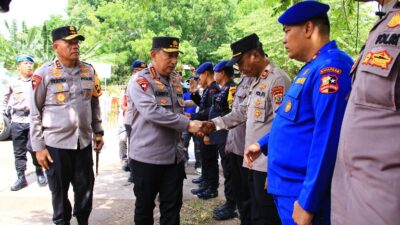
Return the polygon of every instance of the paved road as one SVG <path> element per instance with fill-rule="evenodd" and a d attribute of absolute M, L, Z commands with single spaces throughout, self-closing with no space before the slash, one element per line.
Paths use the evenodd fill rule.
<path fill-rule="evenodd" d="M 96 181 L 94 189 L 94 206 L 90 219 L 90 224 L 95 225 L 133 224 L 133 209 L 134 197 L 132 189 L 133 185 L 127 183 L 128 173 L 124 172 L 120 169 L 120 164 L 118 156 L 118 147 L 117 130 L 113 128 L 106 129 L 105 141 L 105 145 L 100 157 L 99 175 L 96 177 Z M 10 187 L 16 179 L 13 156 L 12 141 L 4 141 L 0 143 L 0 224 L 25 225 L 31 225 L 52 224 L 51 218 L 52 214 L 51 195 L 48 187 L 39 187 L 37 183 L 31 158 L 29 159 L 27 173 L 28 187 L 16 192 L 10 191 Z M 185 182 L 184 191 L 184 201 L 196 198 L 189 192 L 194 186 L 190 181 L 197 176 L 193 171 L 192 166 L 187 166 L 187 173 L 188 178 Z M 239 224 L 238 219 L 222 222 L 214 222 L 211 224 Z M 155 221 L 158 221 L 159 217 L 158 208 L 155 211 Z M 223 190 L 221 184 L 219 198 L 222 202 Z M 70 189 L 69 195 L 71 201 L 73 198 L 73 194 Z M 70 224 L 77 224 L 73 218 Z"/>

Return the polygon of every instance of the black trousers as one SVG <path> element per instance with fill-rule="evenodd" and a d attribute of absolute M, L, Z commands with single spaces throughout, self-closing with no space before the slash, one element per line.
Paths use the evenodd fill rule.
<path fill-rule="evenodd" d="M 267 175 L 267 173 L 253 170 L 249 170 L 248 177 L 249 189 L 251 205 L 251 215 L 252 225 L 280 225 L 281 223 L 274 201 L 272 195 L 268 194 L 264 188 Z"/>
<path fill-rule="evenodd" d="M 17 173 L 18 177 L 23 176 L 26 170 L 27 158 L 27 152 L 29 152 L 32 158 L 34 166 L 35 166 L 37 171 L 41 171 L 41 168 L 37 161 L 35 154 L 31 149 L 30 142 L 30 136 L 29 132 L 30 128 L 30 124 L 28 123 L 18 123 L 12 122 L 11 125 L 11 129 L 15 161 L 15 166 Z"/>
<path fill-rule="evenodd" d="M 250 197 L 248 179 L 248 172 L 249 170 L 245 167 L 243 167 L 243 156 L 237 155 L 232 153 L 228 155 L 230 159 L 230 168 L 232 180 L 232 191 L 233 191 L 237 206 L 240 215 L 241 225 L 251 225 L 251 214 Z"/>
<path fill-rule="evenodd" d="M 225 144 L 219 144 L 218 147 L 219 154 L 221 158 L 221 163 L 223 171 L 224 179 L 224 192 L 226 200 L 226 202 L 232 206 L 236 206 L 234 194 L 232 188 L 232 181 L 231 164 L 231 160 L 229 156 L 230 154 L 227 155 L 225 152 Z"/>
<path fill-rule="evenodd" d="M 205 145 L 203 141 L 201 143 L 202 170 L 202 174 L 203 178 L 205 181 L 207 186 L 212 189 L 218 189 L 219 183 L 219 176 L 218 155 L 218 145 Z"/>
<path fill-rule="evenodd" d="M 88 220 L 92 209 L 93 192 L 94 182 L 95 181 L 93 169 L 92 145 L 90 145 L 85 148 L 78 150 L 70 150 L 55 148 L 48 146 L 46 146 L 54 162 L 46 172 L 48 179 L 48 183 L 52 194 L 53 216 L 53 222 L 56 224 L 69 224 L 71 217 L 71 205 L 68 196 L 69 185 L 72 184 L 74 193 L 74 205 L 73 214 L 77 219 L 79 224 L 82 225 L 88 224 Z"/>
<path fill-rule="evenodd" d="M 198 137 L 189 132 L 185 131 L 183 133 L 182 131 L 182 136 L 185 148 L 188 149 L 190 144 L 190 139 L 193 138 L 194 145 L 195 163 L 195 168 L 201 168 L 201 155 L 200 144 L 201 140 L 200 137 Z M 188 152 L 188 151 L 185 152 L 187 159 L 189 159 Z"/>
<path fill-rule="evenodd" d="M 135 208 L 134 221 L 136 225 L 153 225 L 154 221 L 153 216 L 153 212 L 155 205 L 155 199 L 158 192 L 160 203 L 160 225 L 180 225 L 180 210 L 182 206 L 182 197 L 183 181 L 185 177 L 184 163 L 182 162 L 178 164 L 170 165 L 158 165 L 145 163 L 130 159 L 131 167 L 135 173 L 134 174 L 134 186 L 133 190 L 136 197 Z"/>

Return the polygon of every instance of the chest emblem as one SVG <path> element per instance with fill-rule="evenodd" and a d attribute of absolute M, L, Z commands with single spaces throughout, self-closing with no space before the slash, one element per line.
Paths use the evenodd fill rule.
<path fill-rule="evenodd" d="M 261 90 L 266 88 L 266 84 L 262 83 L 259 85 L 259 89 Z"/>
<path fill-rule="evenodd" d="M 388 21 L 387 27 L 392 28 L 394 28 L 400 25 L 400 13 L 396 13 L 389 22 Z"/>
<path fill-rule="evenodd" d="M 261 101 L 258 99 L 256 99 L 254 104 L 256 105 L 254 106 L 260 106 L 261 105 Z"/>
<path fill-rule="evenodd" d="M 56 100 L 58 103 L 62 103 L 66 101 L 66 96 L 64 92 L 60 92 L 62 93 L 57 93 L 56 96 Z"/>
<path fill-rule="evenodd" d="M 284 110 L 285 112 L 289 112 L 292 108 L 292 101 L 290 100 L 288 100 L 285 105 Z"/>
<path fill-rule="evenodd" d="M 389 64 L 393 61 L 393 59 L 386 50 L 382 50 L 384 51 L 374 52 L 368 52 L 362 63 L 363 64 L 378 67 L 382 69 L 388 69 Z"/>
<path fill-rule="evenodd" d="M 261 116 L 261 110 L 260 109 L 256 109 L 255 111 L 255 115 L 257 118 Z"/>

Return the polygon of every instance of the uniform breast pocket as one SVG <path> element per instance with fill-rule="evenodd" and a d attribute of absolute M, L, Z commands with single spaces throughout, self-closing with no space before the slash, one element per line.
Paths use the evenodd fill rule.
<path fill-rule="evenodd" d="M 164 97 L 156 97 L 157 103 L 159 105 L 165 107 L 172 107 L 172 101 L 170 97 L 168 96 Z"/>
<path fill-rule="evenodd" d="M 304 85 L 302 84 L 293 84 L 287 92 L 281 105 L 278 109 L 277 114 L 278 114 L 283 117 L 292 121 L 296 121 L 298 112 L 300 94 L 302 90 Z"/>
<path fill-rule="evenodd" d="M 90 100 L 93 94 L 93 89 L 91 88 L 84 88 L 83 90 L 82 88 L 82 93 L 81 93 L 83 97 L 84 100 Z"/>
<path fill-rule="evenodd" d="M 388 109 L 389 110 L 396 111 L 396 98 L 399 98 L 400 90 L 396 90 L 396 82 L 398 82 L 399 70 L 398 60 L 399 54 L 399 49 L 388 49 L 384 50 L 380 49 L 372 50 L 366 54 L 360 63 L 356 76 L 356 81 L 353 87 L 353 91 L 354 95 L 353 100 L 355 104 L 363 105 L 371 107 Z"/>
<path fill-rule="evenodd" d="M 260 97 L 255 97 L 257 98 L 252 99 L 250 103 L 250 118 L 254 118 L 254 121 L 261 122 L 265 122 L 266 114 L 266 110 L 265 99 Z"/>
<path fill-rule="evenodd" d="M 49 95 L 51 96 L 50 99 L 49 98 L 51 104 L 65 104 L 68 102 L 70 94 L 69 89 L 69 87 L 67 83 L 65 83 L 61 84 L 51 85 L 50 90 L 51 94 Z"/>

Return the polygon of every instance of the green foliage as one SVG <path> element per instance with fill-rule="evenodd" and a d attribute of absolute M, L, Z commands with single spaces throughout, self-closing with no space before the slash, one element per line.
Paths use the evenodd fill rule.
<path fill-rule="evenodd" d="M 6 69 L 15 69 L 15 56 L 19 53 L 31 54 L 39 64 L 54 58 L 50 36 L 51 30 L 57 27 L 67 25 L 75 25 L 86 38 L 81 44 L 82 60 L 112 64 L 112 77 L 107 82 L 113 84 L 125 84 L 131 75 L 130 64 L 137 59 L 150 63 L 150 52 L 152 37 L 164 35 L 180 37 L 181 41 L 180 49 L 185 53 L 180 55 L 178 69 L 184 64 L 196 66 L 205 61 L 217 62 L 231 57 L 230 43 L 252 33 L 257 33 L 260 37 L 265 50 L 274 63 L 287 71 L 290 75 L 294 76 L 302 64 L 288 58 L 282 43 L 283 35 L 282 27 L 276 20 L 284 10 L 300 0 L 283 0 L 279 1 L 265 0 L 205 0 L 199 1 L 189 0 L 69 0 L 67 8 L 68 18 L 64 19 L 59 16 L 52 16 L 42 26 L 34 27 L 28 27 L 23 23 L 20 30 L 15 22 L 6 25 L 10 35 L 6 37 L 0 37 L 0 61 L 4 61 Z M 357 3 L 351 0 L 325 0 L 321 1 L 330 4 L 331 36 L 343 50 L 355 57 L 362 45 L 375 19 L 369 8 L 365 4 L 361 4 L 359 15 L 359 35 L 357 35 Z"/>

